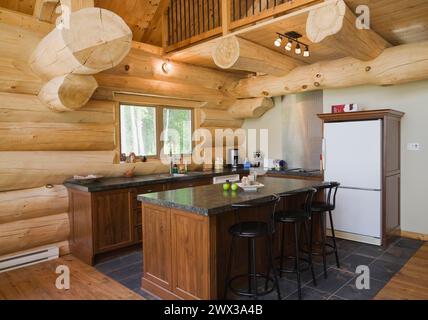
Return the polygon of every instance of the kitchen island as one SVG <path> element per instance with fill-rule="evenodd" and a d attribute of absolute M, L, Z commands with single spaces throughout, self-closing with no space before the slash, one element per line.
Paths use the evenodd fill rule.
<path fill-rule="evenodd" d="M 228 232 L 229 227 L 237 221 L 230 205 L 256 200 L 261 200 L 273 194 L 284 194 L 322 185 L 320 181 L 285 179 L 263 177 L 258 180 L 266 186 L 255 193 L 248 193 L 241 190 L 234 192 L 224 192 L 221 185 L 211 185 L 139 195 L 138 200 L 142 202 L 143 240 L 144 271 L 142 281 L 142 288 L 164 299 L 221 299 L 223 290 L 230 239 Z M 245 272 L 247 257 L 246 258 L 245 242 L 238 242 L 238 249 L 239 255 L 234 256 L 234 272 Z M 266 251 L 264 242 L 261 238 L 257 245 L 258 268 L 266 269 Z M 268 220 L 268 213 L 258 211 L 241 214 L 241 220 Z M 279 203 L 278 211 L 286 206 L 298 206 L 303 200 L 296 196 L 291 196 Z"/>

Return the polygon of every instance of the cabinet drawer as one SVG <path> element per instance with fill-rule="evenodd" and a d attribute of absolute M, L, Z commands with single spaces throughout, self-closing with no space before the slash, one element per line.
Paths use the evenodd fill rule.
<path fill-rule="evenodd" d="M 163 184 L 154 184 L 156 185 L 151 185 L 137 188 L 133 189 L 132 193 L 132 197 L 133 205 L 134 210 L 138 210 L 141 214 L 141 209 L 142 207 L 141 202 L 137 201 L 137 196 L 141 194 L 156 192 L 160 192 L 165 190 L 165 185 Z"/>
<path fill-rule="evenodd" d="M 181 181 L 173 182 L 168 185 L 168 189 L 170 190 L 174 190 L 178 189 L 194 187 L 212 184 L 212 178 L 200 178 L 202 179 L 197 179 L 185 181 Z"/>

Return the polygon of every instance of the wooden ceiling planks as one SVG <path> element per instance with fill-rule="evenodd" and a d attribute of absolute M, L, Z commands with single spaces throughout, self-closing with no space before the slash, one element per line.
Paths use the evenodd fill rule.
<path fill-rule="evenodd" d="M 35 7 L 36 0 L 0 0 L 0 7 L 2 7 L 11 10 L 16 11 L 30 15 L 32 15 Z"/>
<path fill-rule="evenodd" d="M 147 29 L 152 26 L 151 23 L 162 0 L 124 0 L 120 1 L 116 0 L 95 0 L 95 6 L 110 10 L 121 16 L 130 27 L 133 32 L 134 40 L 141 41 L 142 38 Z M 161 39 L 154 38 L 156 39 L 149 39 L 151 43 L 159 45 L 161 43 Z"/>
<path fill-rule="evenodd" d="M 408 0 L 404 1 L 398 0 L 345 0 L 349 7 L 354 11 L 360 5 L 368 5 L 371 12 L 371 25 L 374 30 L 385 39 L 394 45 L 405 44 L 419 42 L 428 40 L 428 0 Z"/>

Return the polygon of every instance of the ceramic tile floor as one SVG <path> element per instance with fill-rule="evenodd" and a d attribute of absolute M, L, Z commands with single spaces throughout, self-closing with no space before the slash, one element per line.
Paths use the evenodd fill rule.
<path fill-rule="evenodd" d="M 336 265 L 334 255 L 328 256 L 327 260 L 328 270 L 328 279 L 324 278 L 322 262 L 319 256 L 315 258 L 315 270 L 317 286 L 313 285 L 310 270 L 302 273 L 302 295 L 304 300 L 372 300 L 376 295 L 419 249 L 425 242 L 409 239 L 399 238 L 388 247 L 384 248 L 345 240 L 338 240 L 339 254 L 341 265 L 340 270 Z M 157 298 L 140 289 L 140 284 L 142 273 L 142 251 L 137 249 L 133 252 L 106 260 L 96 265 L 97 269 L 147 299 L 153 300 Z M 285 274 L 280 281 L 282 299 L 289 300 L 297 299 L 297 282 L 294 274 Z M 358 265 L 367 265 L 370 270 L 370 290 L 358 290 L 355 285 L 357 276 L 354 271 Z M 277 296 L 276 291 L 262 298 L 276 300 Z"/>

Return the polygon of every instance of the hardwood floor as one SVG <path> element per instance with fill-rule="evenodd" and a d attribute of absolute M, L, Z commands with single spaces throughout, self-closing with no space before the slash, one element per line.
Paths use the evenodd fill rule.
<path fill-rule="evenodd" d="M 379 293 L 376 297 L 376 300 L 428 300 L 428 243 L 425 243 L 420 249 L 409 261 L 392 279 Z"/>
<path fill-rule="evenodd" d="M 85 264 L 72 256 L 66 256 L 59 259 L 46 262 L 28 267 L 7 272 L 0 274 L 0 300 L 4 299 L 11 300 L 144 300 L 141 296 L 101 273 L 94 268 Z M 70 271 L 70 290 L 60 290 L 56 288 L 55 283 L 58 276 L 55 272 L 58 265 L 64 265 L 69 267 Z"/>

